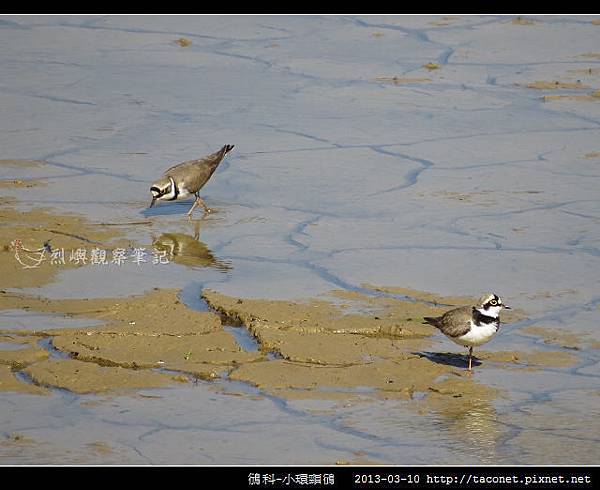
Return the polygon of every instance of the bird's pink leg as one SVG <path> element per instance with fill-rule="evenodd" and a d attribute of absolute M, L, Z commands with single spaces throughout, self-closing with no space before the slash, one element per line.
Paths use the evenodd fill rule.
<path fill-rule="evenodd" d="M 210 207 L 209 209 L 205 202 L 201 197 L 197 195 L 196 199 L 187 214 L 189 219 L 191 220 L 192 214 L 194 210 L 199 204 L 203 206 L 206 214 L 211 212 Z"/>
<path fill-rule="evenodd" d="M 468 371 L 471 372 L 472 372 L 472 357 L 473 347 L 469 347 L 469 351 L 468 366 Z"/>

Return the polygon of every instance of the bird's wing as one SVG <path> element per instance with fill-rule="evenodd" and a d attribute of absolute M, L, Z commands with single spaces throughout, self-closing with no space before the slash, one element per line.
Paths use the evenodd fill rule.
<path fill-rule="evenodd" d="M 165 175 L 171 176 L 177 180 L 183 180 L 185 184 L 186 189 L 193 193 L 198 192 L 206 183 L 212 175 L 222 160 L 225 153 L 223 149 L 200 159 L 187 161 L 173 166 L 166 170 Z"/>
<path fill-rule="evenodd" d="M 164 173 L 165 176 L 174 172 L 178 172 L 186 169 L 192 166 L 198 162 L 200 162 L 204 159 L 199 159 L 197 160 L 191 160 L 176 164 L 167 169 Z"/>
<path fill-rule="evenodd" d="M 212 168 L 216 168 L 223 158 L 229 152 L 233 149 L 234 145 L 226 145 L 219 150 L 211 154 L 196 160 L 191 160 L 176 164 L 172 166 L 165 171 L 165 175 L 172 171 L 177 170 L 181 168 L 186 168 L 192 166 L 206 166 Z"/>
<path fill-rule="evenodd" d="M 465 306 L 446 312 L 438 321 L 436 326 L 446 335 L 450 337 L 459 337 L 468 333 L 471 327 L 472 310 L 472 306 Z"/>

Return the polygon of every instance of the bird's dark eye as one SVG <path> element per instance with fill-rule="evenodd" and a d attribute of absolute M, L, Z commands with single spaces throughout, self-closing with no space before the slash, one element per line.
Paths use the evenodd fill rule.
<path fill-rule="evenodd" d="M 494 299 L 493 299 L 489 301 L 490 305 L 495 306 L 498 304 L 498 301 Z"/>

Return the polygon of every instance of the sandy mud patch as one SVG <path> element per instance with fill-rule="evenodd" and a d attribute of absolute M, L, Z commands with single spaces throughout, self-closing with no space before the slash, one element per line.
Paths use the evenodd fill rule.
<path fill-rule="evenodd" d="M 499 364 L 499 366 L 504 368 L 517 367 L 525 367 L 531 369 L 554 368 L 565 368 L 573 366 L 580 362 L 579 357 L 572 353 L 560 351 L 545 351 L 533 350 L 529 352 L 503 351 L 490 352 L 484 351 L 476 351 L 477 358 L 483 361 L 492 361 Z"/>
<path fill-rule="evenodd" d="M 80 267 L 85 265 L 83 261 L 78 262 L 70 260 L 70 253 L 74 250 L 81 249 L 125 247 L 130 245 L 123 237 L 120 231 L 114 228 L 91 224 L 83 217 L 70 214 L 56 214 L 50 210 L 38 208 L 26 211 L 18 210 L 11 207 L 12 202 L 0 202 L 0 274 L 3 279 L 2 284 L 4 288 L 21 288 L 41 286 L 52 281 L 58 272 L 64 268 Z M 63 256 L 53 255 L 53 251 L 63 251 Z"/>
<path fill-rule="evenodd" d="M 153 368 L 190 374 L 198 378 L 213 379 L 241 364 L 264 358 L 260 352 L 245 352 L 237 343 L 232 333 L 225 331 L 218 314 L 190 309 L 179 300 L 177 290 L 152 290 L 145 295 L 121 299 L 80 299 L 56 300 L 17 294 L 0 295 L 0 309 L 28 308 L 36 311 L 62 314 L 69 318 L 85 318 L 103 320 L 103 324 L 96 327 L 55 329 L 44 331 L 43 327 L 35 331 L 34 337 L 31 331 L 24 332 L 5 330 L 4 335 L 11 335 L 14 342 L 25 342 L 37 337 L 51 337 L 51 346 L 80 364 L 67 363 L 54 359 L 48 359 L 48 352 L 40 348 L 0 351 L 0 361 L 17 368 L 32 367 L 23 371 L 38 385 L 62 387 L 79 393 L 115 389 L 147 387 L 187 379 L 180 376 L 154 376 Z M 149 373 L 149 385 L 140 377 Z M 120 382 L 118 373 L 129 373 Z M 71 374 L 77 369 L 77 377 Z"/>
<path fill-rule="evenodd" d="M 180 335 L 166 334 L 121 334 L 117 333 L 67 334 L 56 336 L 53 341 L 54 347 L 80 360 L 93 362 L 102 366 L 116 366 L 136 369 L 163 368 L 190 373 L 200 378 L 210 379 L 217 377 L 219 372 L 240 363 L 252 361 L 260 357 L 259 354 L 243 352 L 230 334 L 222 331 L 199 335 L 195 334 Z"/>
<path fill-rule="evenodd" d="M 37 346 L 39 337 L 34 336 L 18 335 L 14 336 L 0 335 L 0 364 L 7 365 L 15 369 L 19 369 L 31 364 L 48 358 L 48 352 L 44 349 Z"/>
<path fill-rule="evenodd" d="M 0 365 L 0 391 L 5 392 L 14 392 L 34 394 L 42 395 L 48 393 L 47 390 L 37 386 L 23 382 L 15 377 L 15 373 L 11 367 L 7 365 Z"/>
<path fill-rule="evenodd" d="M 556 345 L 566 349 L 575 350 L 579 350 L 587 348 L 600 349 L 600 342 L 591 338 L 590 334 L 583 333 L 573 334 L 566 331 L 559 330 L 536 326 L 531 326 L 522 329 L 522 333 L 529 334 L 540 338 L 545 344 Z"/>
<path fill-rule="evenodd" d="M 488 402 L 495 396 L 496 390 L 479 384 L 470 378 L 465 370 L 446 362 L 436 362 L 427 355 L 426 349 L 432 345 L 430 338 L 435 332 L 432 327 L 422 324 L 423 316 L 440 314 L 445 309 L 430 301 L 434 299 L 444 304 L 455 302 L 459 298 L 445 298 L 426 293 L 418 300 L 366 295 L 354 292 L 332 291 L 327 302 L 323 299 L 304 302 L 276 301 L 233 298 L 205 289 L 202 296 L 211 306 L 227 317 L 244 325 L 255 336 L 263 351 L 274 353 L 281 358 L 243 364 L 230 372 L 230 379 L 250 383 L 269 393 L 284 397 L 301 397 L 304 392 L 310 398 L 319 392 L 325 399 L 328 393 L 371 394 L 375 396 L 407 400 L 428 398 L 431 393 L 467 401 L 473 396 L 486 398 Z M 418 294 L 414 290 L 398 288 L 403 293 Z"/>
<path fill-rule="evenodd" d="M 68 359 L 63 360 L 48 360 L 29 366 L 23 372 L 29 376 L 36 385 L 67 389 L 75 393 L 99 393 L 116 390 L 151 388 L 158 388 L 167 386 L 175 381 L 187 381 L 186 379 L 176 376 L 159 373 L 148 370 L 132 370 L 119 367 L 105 367 L 92 363 Z"/>
<path fill-rule="evenodd" d="M 37 180 L 28 180 L 12 179 L 7 180 L 0 180 L 0 189 L 5 188 L 11 189 L 16 188 L 31 188 L 41 186 L 46 186 L 45 182 Z"/>
<path fill-rule="evenodd" d="M 583 94 L 579 95 L 575 94 L 566 94 L 548 95 L 544 95 L 541 99 L 545 102 L 550 101 L 558 101 L 563 100 L 581 102 L 596 102 L 600 101 L 600 90 L 596 90 L 588 94 Z"/>
<path fill-rule="evenodd" d="M 458 17 L 452 16 L 443 16 L 438 20 L 428 22 L 428 24 L 433 26 L 440 27 L 451 25 L 455 22 L 454 21 L 458 20 Z"/>
<path fill-rule="evenodd" d="M 518 25 L 525 26 L 535 25 L 535 21 L 520 16 L 515 18 L 510 22 L 514 25 Z"/>
<path fill-rule="evenodd" d="M 38 160 L 32 160 L 10 159 L 0 159 L 0 167 L 4 166 L 8 167 L 12 167 L 29 168 L 42 166 L 45 162 Z"/>
<path fill-rule="evenodd" d="M 431 82 L 432 79 L 425 77 L 413 77 L 383 76 L 379 76 L 375 78 L 378 81 L 389 82 L 395 85 L 402 85 L 420 83 L 424 83 Z"/>
<path fill-rule="evenodd" d="M 412 301 L 405 301 L 383 297 L 372 297 L 353 292 L 335 291 L 331 293 L 328 302 L 322 299 L 299 303 L 288 301 L 244 299 L 229 297 L 210 290 L 204 290 L 202 296 L 211 307 L 232 319 L 243 324 L 260 340 L 261 335 L 275 329 L 286 331 L 317 334 L 358 334 L 374 337 L 387 336 L 412 339 L 428 337 L 436 330 L 432 327 L 423 324 L 423 315 L 442 314 L 443 308 Z M 346 312 L 350 308 L 370 314 Z"/>
<path fill-rule="evenodd" d="M 599 159 L 600 157 L 600 152 L 591 152 L 586 154 L 583 156 L 587 159 Z"/>
<path fill-rule="evenodd" d="M 538 81 L 527 83 L 525 86 L 528 88 L 542 90 L 572 89 L 585 89 L 590 87 L 578 81 L 576 82 L 564 82 L 556 80 L 554 81 Z"/>

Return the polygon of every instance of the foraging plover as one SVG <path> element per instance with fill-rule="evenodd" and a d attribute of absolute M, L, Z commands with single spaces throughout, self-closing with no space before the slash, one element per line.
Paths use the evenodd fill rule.
<path fill-rule="evenodd" d="M 234 145 L 225 145 L 219 151 L 199 159 L 187 161 L 176 165 L 166 170 L 162 177 L 153 183 L 150 189 L 153 196 L 150 208 L 154 205 L 156 201 L 172 201 L 186 199 L 192 196 L 196 198 L 187 214 L 190 219 L 193 211 L 198 204 L 202 204 L 207 214 L 211 211 L 203 200 L 199 195 L 200 190 L 210 178 L 226 154 L 230 152 L 234 147 Z"/>
<path fill-rule="evenodd" d="M 497 332 L 500 325 L 499 316 L 501 309 L 512 309 L 503 304 L 501 299 L 494 293 L 483 294 L 476 306 L 465 306 L 453 309 L 438 317 L 424 317 L 425 323 L 435 326 L 443 332 L 449 339 L 458 344 L 468 347 L 469 351 L 468 358 L 468 371 L 472 371 L 472 359 L 473 347 L 481 345 L 489 341 Z"/>

